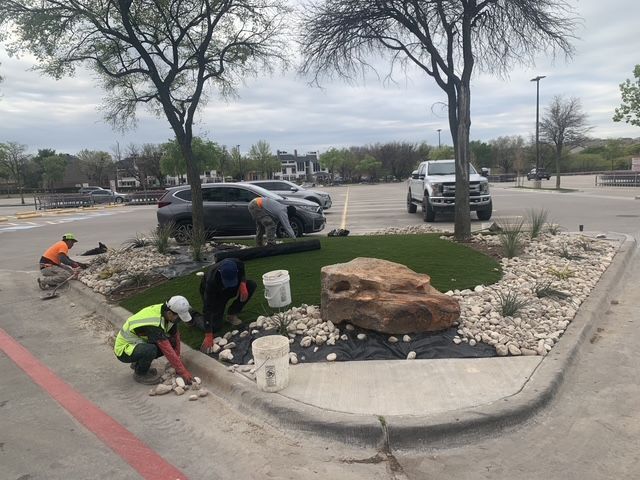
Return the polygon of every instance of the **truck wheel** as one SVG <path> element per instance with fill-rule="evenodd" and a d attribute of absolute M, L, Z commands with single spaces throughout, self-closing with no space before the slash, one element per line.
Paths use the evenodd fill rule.
<path fill-rule="evenodd" d="M 412 202 L 412 198 L 410 190 L 407 196 L 407 212 L 411 214 L 414 213 L 416 213 L 417 209 L 417 205 Z"/>
<path fill-rule="evenodd" d="M 478 219 L 482 221 L 487 221 L 491 218 L 492 214 L 492 202 L 490 201 L 489 205 L 484 209 L 483 210 L 479 210 L 476 212 L 477 214 Z"/>
<path fill-rule="evenodd" d="M 424 195 L 423 199 L 422 210 L 423 214 L 423 218 L 425 222 L 434 222 L 435 220 L 435 213 L 434 209 L 430 205 L 428 196 Z"/>

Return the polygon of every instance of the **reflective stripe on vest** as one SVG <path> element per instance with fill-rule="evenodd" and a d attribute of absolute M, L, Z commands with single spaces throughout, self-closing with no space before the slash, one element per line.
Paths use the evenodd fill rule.
<path fill-rule="evenodd" d="M 163 304 L 159 304 L 146 307 L 127 319 L 117 336 L 114 347 L 115 353 L 118 357 L 124 353 L 131 355 L 136 345 L 142 343 L 146 343 L 148 339 L 145 336 L 137 335 L 132 331 L 137 328 L 145 326 L 152 326 L 159 327 L 167 333 L 170 327 L 162 316 L 162 308 Z"/>

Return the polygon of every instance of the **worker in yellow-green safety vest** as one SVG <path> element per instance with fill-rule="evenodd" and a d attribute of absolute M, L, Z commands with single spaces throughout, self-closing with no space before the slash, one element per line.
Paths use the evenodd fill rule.
<path fill-rule="evenodd" d="M 164 355 L 176 372 L 188 384 L 192 383 L 193 377 L 183 364 L 180 358 L 180 336 L 178 326 L 178 321 L 190 322 L 192 318 L 190 312 L 190 306 L 188 300 L 182 296 L 173 296 L 166 303 L 149 306 L 129 317 L 117 335 L 114 348 L 115 355 L 122 363 L 130 363 L 134 373 L 134 380 L 140 383 L 152 385 L 161 382 L 161 376 L 155 368 L 151 368 L 151 364 L 154 359 Z"/>

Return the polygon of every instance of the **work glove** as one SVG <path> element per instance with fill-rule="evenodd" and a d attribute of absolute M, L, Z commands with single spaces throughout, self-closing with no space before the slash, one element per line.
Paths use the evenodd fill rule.
<path fill-rule="evenodd" d="M 186 384 L 191 384 L 193 381 L 193 377 L 189 371 L 186 368 L 175 351 L 168 339 L 164 339 L 157 342 L 157 346 L 168 361 L 175 370 L 177 375 L 183 378 Z"/>
<path fill-rule="evenodd" d="M 181 354 L 181 342 L 180 333 L 178 328 L 176 328 L 176 330 L 175 334 L 171 336 L 170 341 L 171 345 L 179 358 Z"/>
<path fill-rule="evenodd" d="M 242 303 L 247 301 L 249 297 L 249 293 L 246 284 L 246 282 L 240 282 L 239 289 L 239 299 Z"/>
<path fill-rule="evenodd" d="M 207 332 L 209 333 L 205 333 L 205 335 L 204 339 L 200 348 L 200 351 L 204 353 L 212 353 L 214 342 L 214 336 L 212 332 Z"/>

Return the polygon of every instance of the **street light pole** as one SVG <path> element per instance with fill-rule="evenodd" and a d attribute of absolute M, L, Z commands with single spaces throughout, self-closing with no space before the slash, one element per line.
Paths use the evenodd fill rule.
<path fill-rule="evenodd" d="M 438 149 L 442 148 L 441 147 L 441 137 L 440 135 L 441 129 L 437 129 L 438 135 Z"/>
<path fill-rule="evenodd" d="M 536 176 L 540 167 L 539 162 L 540 164 L 539 145 L 539 83 L 541 79 L 546 78 L 546 76 L 538 76 L 531 79 L 532 82 L 536 81 Z"/>

